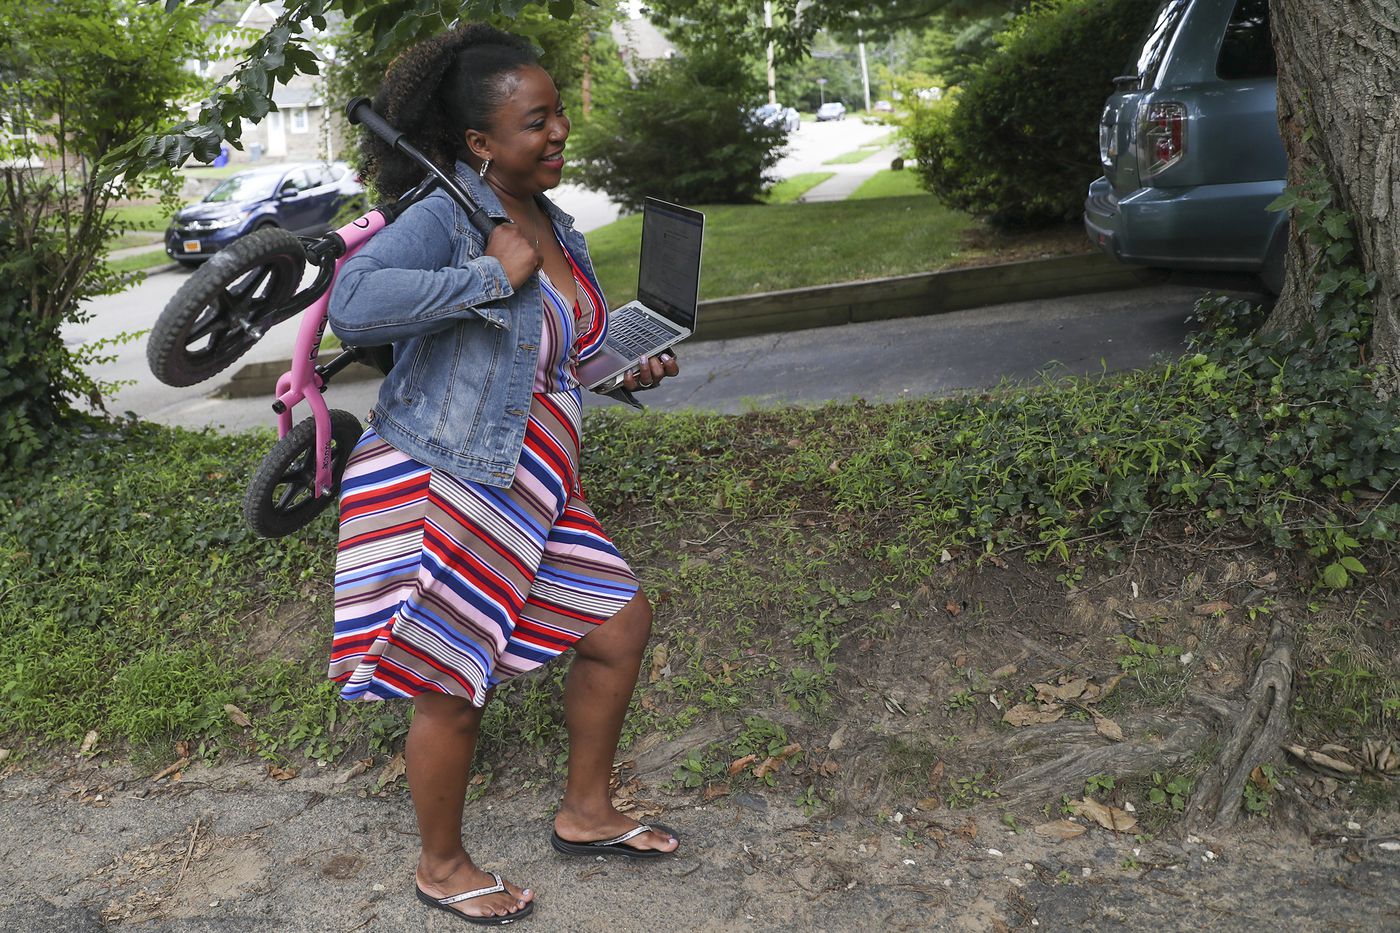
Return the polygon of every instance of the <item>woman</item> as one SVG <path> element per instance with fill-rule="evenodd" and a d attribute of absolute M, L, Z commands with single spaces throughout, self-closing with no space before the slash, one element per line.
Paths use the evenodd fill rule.
<path fill-rule="evenodd" d="M 418 898 L 476 923 L 500 924 L 523 918 L 533 910 L 533 892 L 476 867 L 462 844 L 461 821 L 468 775 L 485 703 L 493 687 L 574 649 L 564 700 L 570 746 L 566 786 L 550 840 L 561 853 L 659 857 L 677 849 L 677 838 L 665 827 L 644 827 L 612 808 L 608 785 L 618 738 L 650 629 L 651 610 L 633 574 L 598 524 L 578 485 L 581 396 L 574 365 L 601 345 L 607 313 L 582 236 L 543 193 L 559 184 L 569 123 L 554 84 L 522 40 L 476 24 L 422 43 L 401 55 L 390 68 L 375 108 L 439 165 L 453 170 L 484 210 L 501 223 L 491 231 L 474 230 L 459 207 L 440 191 L 409 209 L 345 264 L 332 299 L 330 325 L 347 344 L 394 345 L 395 361 L 344 477 L 336 581 L 335 635 L 329 672 L 348 700 L 412 697 L 415 712 L 406 745 L 407 775 L 423 845 L 416 874 Z M 420 180 L 420 170 L 372 137 L 366 154 L 380 192 L 395 196 Z M 624 385 L 645 389 L 678 371 L 673 356 L 646 360 Z"/>

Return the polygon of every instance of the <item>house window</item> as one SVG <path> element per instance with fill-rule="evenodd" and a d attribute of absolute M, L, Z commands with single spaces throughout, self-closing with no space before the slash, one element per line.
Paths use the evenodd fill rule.
<path fill-rule="evenodd" d="M 289 121 L 291 133 L 308 133 L 309 127 L 308 112 L 306 108 L 294 108 L 289 111 Z"/>

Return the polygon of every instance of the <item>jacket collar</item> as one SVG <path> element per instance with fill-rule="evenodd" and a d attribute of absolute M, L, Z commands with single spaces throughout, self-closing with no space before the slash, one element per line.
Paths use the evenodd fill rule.
<path fill-rule="evenodd" d="M 508 216 L 494 190 L 473 170 L 465 163 L 459 160 L 456 164 L 455 176 L 472 197 L 490 217 L 496 220 L 507 220 Z M 559 208 L 549 199 L 542 194 L 535 198 L 554 224 L 567 228 L 572 229 L 576 220 L 570 215 Z"/>

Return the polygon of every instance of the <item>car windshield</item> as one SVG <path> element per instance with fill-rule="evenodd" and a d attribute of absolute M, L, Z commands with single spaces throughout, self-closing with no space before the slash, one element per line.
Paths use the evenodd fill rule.
<path fill-rule="evenodd" d="M 754 111 L 755 115 L 761 118 L 766 118 L 776 114 L 779 109 L 776 104 L 764 104 Z"/>
<path fill-rule="evenodd" d="M 226 179 L 204 198 L 204 202 L 237 202 L 261 200 L 271 197 L 275 190 L 276 183 L 281 176 L 277 173 L 243 173 Z"/>

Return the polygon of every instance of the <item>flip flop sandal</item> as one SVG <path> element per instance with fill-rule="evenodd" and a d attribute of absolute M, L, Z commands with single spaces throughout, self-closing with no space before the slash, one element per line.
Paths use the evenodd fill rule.
<path fill-rule="evenodd" d="M 489 887 L 473 890 L 443 898 L 436 898 L 426 893 L 415 882 L 415 889 L 418 899 L 426 904 L 446 911 L 469 923 L 480 925 L 504 925 L 513 923 L 533 913 L 534 901 L 527 902 L 524 907 L 506 915 L 496 916 L 473 916 L 454 909 L 452 905 L 475 898 L 497 893 L 505 892 L 506 888 L 499 873 L 490 872 L 496 884 Z"/>
<path fill-rule="evenodd" d="M 628 832 L 611 839 L 582 843 L 568 841 L 563 839 L 555 832 L 551 831 L 551 846 L 562 854 L 585 856 L 593 856 L 611 854 L 637 859 L 652 859 L 674 855 L 676 851 L 645 850 L 625 845 L 627 841 L 647 832 L 655 832 L 677 838 L 675 832 L 668 827 L 658 824 L 647 825 L 642 824 Z"/>

